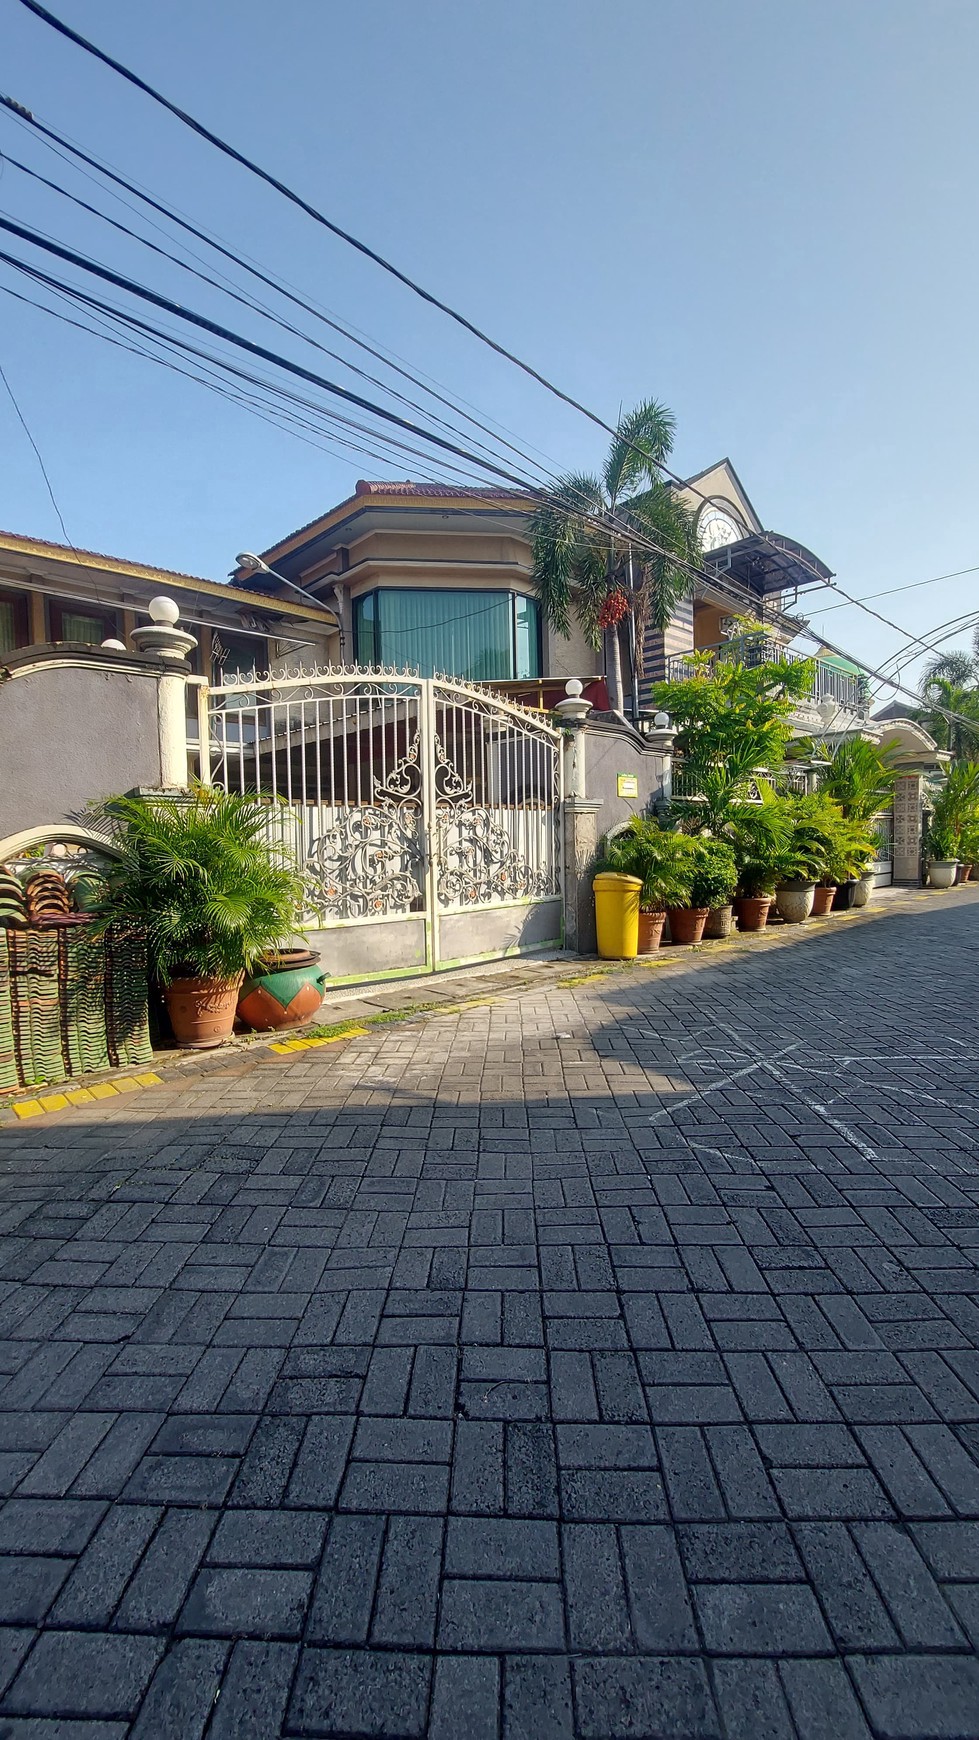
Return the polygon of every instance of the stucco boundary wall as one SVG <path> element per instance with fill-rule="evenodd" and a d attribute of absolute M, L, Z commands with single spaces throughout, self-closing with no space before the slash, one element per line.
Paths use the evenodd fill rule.
<path fill-rule="evenodd" d="M 0 668 L 0 842 L 34 828 L 74 823 L 89 803 L 138 787 L 156 788 L 162 783 L 159 699 L 162 668 L 158 658 L 93 648 L 70 651 L 63 646 L 49 646 L 8 658 Z"/>
<path fill-rule="evenodd" d="M 568 735 L 566 761 L 565 840 L 565 946 L 583 953 L 593 953 L 596 947 L 594 905 L 591 886 L 595 863 L 603 837 L 635 815 L 648 815 L 671 797 L 672 731 L 658 731 L 645 737 L 617 716 L 592 714 Z"/>

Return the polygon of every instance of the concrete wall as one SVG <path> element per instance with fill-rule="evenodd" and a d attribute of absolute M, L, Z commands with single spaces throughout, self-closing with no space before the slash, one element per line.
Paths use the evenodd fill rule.
<path fill-rule="evenodd" d="M 0 839 L 30 827 L 70 821 L 87 803 L 142 785 L 159 785 L 160 771 L 156 674 L 133 660 L 115 668 L 104 654 L 69 662 L 61 656 L 20 669 L 11 661 L 11 675 L 0 683 Z"/>
<path fill-rule="evenodd" d="M 585 733 L 585 785 L 587 799 L 601 803 L 597 815 L 597 830 L 599 838 L 616 825 L 629 820 L 631 816 L 648 813 L 657 799 L 664 797 L 664 780 L 669 761 L 661 752 L 649 749 L 638 736 L 626 727 L 617 727 L 596 721 L 588 726 Z M 634 775 L 638 778 L 638 797 L 631 799 L 618 797 L 617 784 L 619 774 Z"/>

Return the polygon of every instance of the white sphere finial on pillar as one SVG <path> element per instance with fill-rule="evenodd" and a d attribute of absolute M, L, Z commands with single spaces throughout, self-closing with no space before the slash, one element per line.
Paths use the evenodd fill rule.
<path fill-rule="evenodd" d="M 175 625 L 179 619 L 179 607 L 173 599 L 165 595 L 161 595 L 152 599 L 148 606 L 148 612 L 153 622 L 162 625 Z"/>

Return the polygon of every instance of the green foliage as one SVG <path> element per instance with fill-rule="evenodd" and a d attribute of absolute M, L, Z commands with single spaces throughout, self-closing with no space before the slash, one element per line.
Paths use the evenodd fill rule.
<path fill-rule="evenodd" d="M 745 802 L 751 775 L 758 769 L 778 769 L 784 762 L 792 730 L 788 722 L 794 702 L 810 694 L 814 676 L 813 661 L 748 665 L 726 659 L 713 662 L 703 654 L 692 656 L 698 674 L 684 680 L 654 685 L 654 705 L 668 712 L 677 731 L 676 749 L 683 758 L 684 773 L 695 778 L 702 802 L 678 800 L 677 809 L 686 824 L 721 831 L 733 807 Z"/>
<path fill-rule="evenodd" d="M 892 801 L 897 775 L 887 745 L 881 749 L 862 738 L 850 738 L 840 743 L 833 753 L 830 766 L 820 779 L 820 789 L 839 804 L 845 816 L 857 821 L 868 822 Z"/>
<path fill-rule="evenodd" d="M 736 862 L 738 894 L 752 899 L 773 892 L 782 878 L 791 840 L 791 822 L 786 803 L 766 785 L 762 790 L 762 802 L 754 804 L 742 803 L 731 806 L 722 835 L 732 848 Z"/>
<path fill-rule="evenodd" d="M 688 573 L 669 557 L 690 563 L 699 557 L 694 517 L 663 479 L 660 470 L 672 451 L 676 420 L 666 408 L 649 399 L 621 419 L 600 477 L 572 473 L 560 479 L 534 514 L 532 523 L 533 575 L 537 597 L 546 620 L 562 635 L 568 635 L 576 618 L 593 646 L 601 645 L 600 613 L 610 593 L 624 591 L 635 619 L 637 656 L 640 660 L 645 626 L 664 627 L 689 584 Z M 642 545 L 650 541 L 669 553 L 665 556 L 652 554 Z"/>
<path fill-rule="evenodd" d="M 935 801 L 932 819 L 928 833 L 927 848 L 933 859 L 950 859 L 962 855 L 963 836 L 979 822 L 979 762 L 961 761 L 953 764 L 948 773 L 945 784 Z"/>
<path fill-rule="evenodd" d="M 690 889 L 689 904 L 693 907 L 715 909 L 728 904 L 733 897 L 738 881 L 738 869 L 733 848 L 725 841 L 706 838 L 696 838 L 691 843 L 693 847 L 693 874 Z"/>
<path fill-rule="evenodd" d="M 644 911 L 664 911 L 669 905 L 682 906 L 689 903 L 693 867 L 692 842 L 687 836 L 661 828 L 654 819 L 634 817 L 622 832 L 608 839 L 597 867 L 598 871 L 612 871 L 637 877 L 643 885 L 639 901 Z"/>
<path fill-rule="evenodd" d="M 732 846 L 720 840 L 698 838 L 660 827 L 655 820 L 634 817 L 623 831 L 609 839 L 597 868 L 635 876 L 643 882 L 640 904 L 644 911 L 662 911 L 669 907 L 718 907 L 731 900 L 739 876 Z"/>
<path fill-rule="evenodd" d="M 788 796 L 785 801 L 792 828 L 784 870 L 785 880 L 813 880 L 828 885 L 838 885 L 865 873 L 875 855 L 875 836 L 869 822 L 846 816 L 840 804 L 827 794 L 824 789 L 812 794 Z"/>
<path fill-rule="evenodd" d="M 108 869 L 108 891 L 95 916 L 100 929 L 120 920 L 138 924 L 147 937 L 151 970 L 163 986 L 180 977 L 231 980 L 252 970 L 260 957 L 296 932 L 302 897 L 301 885 L 288 851 L 274 842 L 276 810 L 254 798 L 198 786 L 187 799 L 114 798 L 99 811 L 123 857 Z"/>

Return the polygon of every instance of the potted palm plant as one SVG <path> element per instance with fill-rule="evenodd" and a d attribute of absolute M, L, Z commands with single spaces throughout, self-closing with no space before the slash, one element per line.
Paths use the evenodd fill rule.
<path fill-rule="evenodd" d="M 730 936 L 733 926 L 733 900 L 738 882 L 738 869 L 733 849 L 728 843 L 721 840 L 702 840 L 697 843 L 700 848 L 698 856 L 700 868 L 695 873 L 693 893 L 703 898 L 706 894 L 709 911 L 703 934 L 706 940 L 720 940 Z M 707 888 L 705 881 L 705 856 L 713 882 L 713 888 Z"/>
<path fill-rule="evenodd" d="M 638 953 L 650 953 L 660 948 L 668 905 L 679 906 L 689 899 L 693 841 L 679 833 L 661 828 L 655 820 L 634 817 L 620 833 L 607 840 L 598 871 L 628 875 L 640 880 Z"/>
<path fill-rule="evenodd" d="M 786 810 L 781 800 L 770 794 L 763 802 L 756 804 L 742 803 L 732 807 L 724 829 L 724 836 L 734 852 L 737 880 L 733 909 L 739 930 L 747 932 L 760 931 L 766 926 L 775 888 L 781 874 L 788 846 L 789 826 Z"/>
<path fill-rule="evenodd" d="M 954 885 L 959 862 L 957 854 L 958 844 L 958 832 L 949 821 L 939 816 L 937 804 L 936 811 L 928 831 L 927 848 L 929 861 L 928 878 L 931 887 L 942 890 L 950 888 Z"/>
<path fill-rule="evenodd" d="M 697 944 L 701 942 L 711 910 L 723 907 L 730 899 L 737 881 L 737 870 L 733 851 L 725 842 L 709 839 L 696 838 L 689 841 L 691 866 L 688 895 L 684 904 L 668 907 L 671 941 L 676 944 Z"/>
<path fill-rule="evenodd" d="M 150 971 L 162 991 L 177 1043 L 196 1049 L 217 1046 L 231 1034 L 239 990 L 245 975 L 297 933 L 302 891 L 294 865 L 270 828 L 269 806 L 252 797 L 199 786 L 187 798 L 165 799 L 130 796 L 111 799 L 100 811 L 120 855 L 107 872 L 107 889 L 95 920 L 101 926 L 123 919 L 139 926 L 147 937 Z"/>

